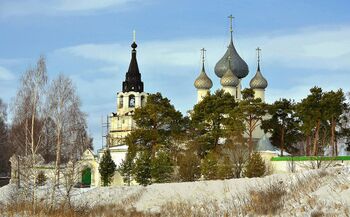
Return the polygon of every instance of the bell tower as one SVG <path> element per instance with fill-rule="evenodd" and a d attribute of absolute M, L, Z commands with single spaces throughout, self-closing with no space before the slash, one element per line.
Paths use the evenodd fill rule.
<path fill-rule="evenodd" d="M 144 92 L 144 85 L 141 79 L 141 74 L 138 65 L 136 55 L 136 50 L 137 46 L 136 42 L 135 31 L 133 33 L 133 42 L 131 45 L 131 58 L 128 70 L 125 75 L 125 80 L 122 84 L 122 91 L 117 93 L 117 104 L 116 113 L 112 113 L 109 117 L 109 121 L 110 125 L 108 134 L 107 139 L 107 144 L 111 147 L 116 146 L 125 145 L 124 139 L 130 132 L 136 128 L 136 125 L 133 119 L 135 109 L 144 106 L 146 102 L 148 94 Z"/>

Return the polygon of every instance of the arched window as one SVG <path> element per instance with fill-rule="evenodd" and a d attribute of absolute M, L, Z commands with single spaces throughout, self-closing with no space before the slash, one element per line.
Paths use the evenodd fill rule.
<path fill-rule="evenodd" d="M 129 98 L 129 106 L 130 108 L 134 108 L 135 106 L 135 96 L 134 95 L 130 95 Z"/>
<path fill-rule="evenodd" d="M 120 96 L 119 98 L 119 102 L 118 105 L 119 103 L 119 108 L 123 108 L 123 96 Z"/>

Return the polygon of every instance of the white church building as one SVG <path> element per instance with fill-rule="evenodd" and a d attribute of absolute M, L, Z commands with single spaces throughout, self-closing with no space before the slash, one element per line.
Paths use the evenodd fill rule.
<path fill-rule="evenodd" d="M 124 140 L 127 135 L 136 128 L 133 116 L 135 109 L 146 105 L 148 93 L 144 92 L 144 87 L 137 61 L 136 50 L 137 46 L 134 36 L 134 40 L 131 46 L 131 58 L 128 70 L 125 75 L 125 79 L 122 84 L 122 90 L 116 94 L 117 101 L 116 112 L 112 112 L 108 117 L 108 130 L 106 138 L 106 147 L 102 148 L 96 156 L 90 151 L 86 151 L 82 159 L 86 165 L 90 165 L 91 171 L 91 185 L 96 186 L 100 185 L 100 178 L 98 170 L 99 162 L 106 148 L 109 148 L 112 158 L 118 167 L 125 157 L 128 148 L 125 144 Z M 241 100 L 242 80 L 247 77 L 249 70 L 247 63 L 241 58 L 236 49 L 233 42 L 232 17 L 231 17 L 230 40 L 227 50 L 221 59 L 217 63 L 215 67 L 215 72 L 222 86 L 222 90 L 234 96 L 237 101 Z M 212 81 L 206 73 L 204 65 L 205 57 L 205 51 L 203 47 L 202 52 L 202 67 L 199 75 L 193 84 L 197 90 L 197 104 L 209 93 L 213 85 Z M 250 87 L 255 91 L 255 97 L 259 97 L 263 102 L 265 99 L 265 89 L 267 88 L 268 82 L 263 76 L 260 69 L 260 48 L 257 49 L 258 59 L 257 70 L 254 76 L 250 81 Z M 112 185 L 123 185 L 123 179 L 120 174 L 116 172 Z M 256 141 L 263 137 L 264 133 L 258 126 L 253 136 Z"/>

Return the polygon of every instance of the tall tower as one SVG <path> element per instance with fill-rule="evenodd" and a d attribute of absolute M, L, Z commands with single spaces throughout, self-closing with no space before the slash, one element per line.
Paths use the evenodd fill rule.
<path fill-rule="evenodd" d="M 231 15 L 228 17 L 230 21 L 230 40 L 229 45 L 223 57 L 219 60 L 215 66 L 215 71 L 216 75 L 220 78 L 222 78 L 229 68 L 232 71 L 235 76 L 239 78 L 239 83 L 237 86 L 236 92 L 236 96 L 239 100 L 241 97 L 241 80 L 248 75 L 249 69 L 248 70 L 248 65 L 246 63 L 240 56 L 236 50 L 233 41 L 233 29 L 232 25 L 234 17 Z M 229 59 L 230 56 L 230 61 Z"/>
<path fill-rule="evenodd" d="M 268 85 L 268 83 L 266 79 L 263 76 L 260 69 L 260 53 L 261 49 L 259 47 L 256 49 L 257 53 L 257 71 L 255 75 L 251 80 L 250 83 L 250 87 L 253 89 L 255 94 L 255 98 L 259 98 L 263 101 L 261 102 L 265 102 L 265 90 Z"/>
<path fill-rule="evenodd" d="M 124 145 L 124 139 L 130 132 L 136 128 L 133 118 L 134 110 L 145 105 L 147 98 L 148 94 L 144 92 L 144 85 L 141 79 L 141 74 L 139 70 L 136 56 L 137 52 L 136 50 L 137 46 L 134 31 L 134 39 L 131 45 L 131 58 L 128 70 L 125 76 L 125 80 L 122 84 L 122 91 L 117 93 L 117 112 L 110 115 L 109 118 L 110 125 L 108 134 L 107 138 L 107 142 L 108 146 L 117 146 Z"/>
<path fill-rule="evenodd" d="M 204 97 L 210 93 L 210 90 L 213 85 L 212 81 L 211 80 L 207 75 L 205 71 L 205 65 L 204 67 L 205 57 L 205 51 L 207 51 L 203 48 L 201 49 L 202 55 L 202 68 L 200 74 L 197 78 L 194 83 L 194 85 L 197 90 L 197 103 L 199 103 Z"/>

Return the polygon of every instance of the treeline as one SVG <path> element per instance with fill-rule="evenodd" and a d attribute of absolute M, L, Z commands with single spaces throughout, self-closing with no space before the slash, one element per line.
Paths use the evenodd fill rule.
<path fill-rule="evenodd" d="M 7 107 L 0 99 L 0 172 L 7 173 L 10 171 L 9 158 L 14 154 L 26 157 L 32 159 L 34 166 L 38 155 L 42 156 L 46 163 L 55 162 L 57 167 L 61 164 L 69 161 L 78 159 L 86 148 L 92 148 L 92 139 L 87 132 L 86 114 L 81 111 L 81 103 L 71 79 L 61 74 L 50 82 L 48 76 L 45 58 L 40 57 L 34 68 L 28 68 L 21 78 L 19 87 L 15 98 L 10 107 L 11 115 L 12 120 L 9 125 L 7 118 Z"/>
<path fill-rule="evenodd" d="M 125 141 L 128 146 L 128 151 L 125 159 L 118 169 L 124 178 L 125 183 L 129 183 L 134 180 L 141 184 L 146 185 L 153 183 L 176 181 L 192 181 L 197 180 L 202 176 L 206 179 L 220 179 L 259 176 L 269 173 L 269 168 L 265 165 L 260 156 L 254 152 L 257 141 L 252 133 L 260 127 L 271 135 L 270 142 L 281 150 L 281 155 L 286 151 L 293 155 L 323 155 L 326 146 L 334 156 L 338 154 L 336 147 L 337 141 L 342 138 L 347 138 L 349 132 L 348 121 L 348 105 L 342 90 L 325 92 L 321 88 L 315 87 L 310 90 L 310 94 L 298 103 L 287 99 L 281 99 L 269 105 L 254 97 L 254 91 L 250 89 L 242 90 L 242 100 L 237 102 L 232 96 L 221 91 L 207 96 L 190 111 L 189 117 L 184 116 L 171 105 L 170 101 L 159 93 L 148 96 L 146 106 L 135 110 L 134 119 L 138 128 L 127 136 Z"/>

